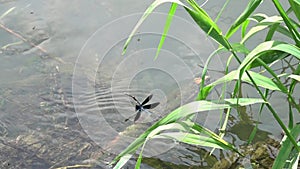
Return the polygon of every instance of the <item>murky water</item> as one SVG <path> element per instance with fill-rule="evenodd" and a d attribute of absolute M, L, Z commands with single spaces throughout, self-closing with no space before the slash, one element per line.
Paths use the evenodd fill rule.
<path fill-rule="evenodd" d="M 154 60 L 157 45 L 159 41 L 168 6 L 162 6 L 143 24 L 129 46 L 125 55 L 121 55 L 122 47 L 141 14 L 151 2 L 145 1 L 128 1 L 124 2 L 114 1 L 11 1 L 0 1 L 0 15 L 9 9 L 14 8 L 10 13 L 1 19 L 0 40 L 0 110 L 0 164 L 1 168 L 54 168 L 79 164 L 83 164 L 91 159 L 99 159 L 97 168 L 106 167 L 106 162 L 113 158 L 115 154 L 121 151 L 137 136 L 159 118 L 179 106 L 194 99 L 197 89 L 193 79 L 200 76 L 201 67 L 210 53 L 214 49 L 214 45 L 194 24 L 183 10 L 178 10 L 165 44 L 158 58 Z M 177 143 L 156 141 L 150 144 L 142 168 L 184 168 L 188 166 L 198 166 L 209 167 L 218 159 L 214 156 L 204 159 L 206 151 L 199 148 L 184 146 Z M 152 92 L 154 96 L 151 102 L 160 102 L 159 106 L 152 110 L 150 114 L 143 114 L 139 122 L 133 125 L 133 120 L 123 121 L 134 113 L 134 102 L 125 93 L 133 94 L 141 101 Z M 238 145 L 247 139 L 247 135 L 238 134 L 248 132 L 253 125 L 240 122 L 233 117 L 229 135 L 226 139 Z M 225 11 L 226 17 L 221 17 L 220 24 L 222 28 L 228 28 L 234 17 L 239 15 L 245 4 L 237 4 L 243 2 L 234 2 L 238 9 Z M 280 134 L 280 130 L 274 131 L 273 122 L 263 117 L 258 137 L 261 141 L 271 132 L 276 136 Z M 217 127 L 219 113 L 214 116 L 201 115 L 197 118 L 200 122 L 213 130 Z M 221 7 L 209 1 L 205 7 L 212 16 L 216 16 Z M 215 70 L 223 70 L 221 59 L 216 59 L 211 67 Z M 256 116 L 255 112 L 258 107 L 254 106 L 251 113 L 248 109 L 247 121 L 252 121 L 251 115 Z M 210 75 L 213 80 L 223 75 L 211 70 Z M 134 158 L 128 165 L 130 169 L 134 163 Z"/>

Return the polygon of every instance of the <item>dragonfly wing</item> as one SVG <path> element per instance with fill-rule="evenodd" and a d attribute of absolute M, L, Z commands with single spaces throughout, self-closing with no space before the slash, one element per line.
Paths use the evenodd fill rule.
<path fill-rule="evenodd" d="M 135 105 L 135 111 L 137 111 L 141 108 L 140 107 L 139 105 Z"/>
<path fill-rule="evenodd" d="M 138 120 L 140 118 L 141 112 L 142 111 L 138 111 L 134 119 L 134 122 Z"/>
<path fill-rule="evenodd" d="M 140 103 L 136 98 L 136 97 L 129 94 L 124 94 L 132 98 L 136 103 L 140 105 Z"/>
<path fill-rule="evenodd" d="M 149 102 L 153 95 L 152 93 L 151 95 L 150 95 L 143 101 L 141 105 L 143 105 Z"/>
<path fill-rule="evenodd" d="M 161 103 L 157 102 L 155 103 L 154 103 L 143 106 L 144 109 L 152 109 L 156 107 Z"/>

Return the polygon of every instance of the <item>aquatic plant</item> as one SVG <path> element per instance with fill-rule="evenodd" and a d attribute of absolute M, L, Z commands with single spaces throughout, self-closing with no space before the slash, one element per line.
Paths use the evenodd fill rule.
<path fill-rule="evenodd" d="M 194 145 L 198 145 L 229 150 L 240 153 L 234 146 L 223 139 L 225 133 L 217 134 L 202 126 L 189 120 L 191 116 L 202 111 L 217 110 L 226 110 L 226 115 L 221 126 L 220 130 L 225 132 L 228 121 L 228 118 L 233 109 L 239 111 L 239 107 L 254 104 L 261 104 L 259 114 L 264 113 L 271 113 L 284 132 L 285 136 L 278 155 L 273 165 L 273 168 L 292 168 L 298 165 L 299 155 L 300 150 L 299 143 L 296 139 L 300 133 L 300 124 L 295 123 L 294 112 L 300 113 L 300 105 L 296 103 L 294 93 L 296 84 L 300 82 L 300 67 L 299 63 L 300 55 L 300 35 L 299 31 L 300 11 L 300 4 L 298 0 L 289 0 L 289 8 L 285 11 L 278 0 L 272 0 L 274 7 L 277 9 L 278 15 L 268 16 L 262 13 L 253 13 L 263 0 L 250 0 L 247 6 L 237 19 L 233 23 L 224 36 L 217 23 L 217 18 L 215 21 L 210 17 L 206 11 L 193 0 L 186 0 L 187 5 L 178 0 L 155 0 L 148 8 L 131 33 L 124 46 L 124 54 L 131 39 L 139 27 L 147 17 L 155 8 L 164 3 L 171 3 L 171 5 L 161 40 L 159 44 L 155 58 L 157 58 L 160 50 L 162 47 L 173 17 L 178 5 L 182 6 L 200 28 L 210 37 L 219 44 L 219 48 L 214 51 L 209 57 L 204 66 L 202 74 L 202 80 L 196 101 L 180 107 L 161 119 L 153 125 L 141 135 L 113 160 L 110 164 L 115 164 L 115 168 L 121 168 L 140 147 L 141 149 L 136 165 L 136 169 L 140 167 L 142 157 L 143 149 L 148 140 L 159 138 L 165 138 L 174 139 L 180 142 Z M 205 79 L 210 61 L 218 54 L 224 52 L 231 53 L 227 60 L 224 76 L 205 86 Z M 288 124 L 285 124 L 279 116 L 279 114 L 268 101 L 268 95 L 273 92 L 280 92 L 286 96 L 289 109 L 287 110 L 289 118 Z M 230 82 L 234 82 L 234 87 L 231 99 L 225 99 L 221 102 L 207 100 L 207 96 L 211 93 L 213 88 L 221 84 L 225 85 Z M 260 98 L 241 98 L 241 88 L 246 83 L 253 87 L 257 91 Z M 289 64 L 288 68 L 291 73 L 285 72 L 278 74 L 272 66 L 275 62 L 282 61 L 288 63 L 291 58 L 297 61 L 294 65 Z M 250 50 L 245 42 L 249 41 L 252 37 L 263 31 L 267 32 L 265 39 Z M 232 35 L 237 34 L 239 29 L 241 33 L 240 42 L 229 42 Z M 229 68 L 234 58 L 239 64 L 238 68 L 229 72 Z M 248 140 L 249 144 L 254 139 L 258 123 Z M 278 40 L 274 35 L 278 33 L 284 35 L 286 40 Z M 227 8 L 228 0 L 222 8 Z M 256 68 L 261 67 L 262 71 L 258 72 Z M 223 90 L 222 96 L 224 99 L 225 93 Z M 288 80 L 288 85 L 283 82 Z M 248 24 L 253 21 L 255 24 Z M 178 131 L 174 133 L 174 128 Z"/>

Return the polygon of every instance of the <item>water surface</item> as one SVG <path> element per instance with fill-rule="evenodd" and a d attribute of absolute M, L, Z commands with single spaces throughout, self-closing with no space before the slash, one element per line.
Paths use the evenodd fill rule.
<path fill-rule="evenodd" d="M 1 168 L 53 168 L 71 165 L 82 164 L 93 158 L 100 158 L 98 168 L 106 167 L 106 162 L 114 157 L 115 153 L 119 153 L 137 136 L 160 117 L 183 104 L 194 99 L 198 87 L 194 82 L 194 78 L 199 77 L 202 71 L 201 66 L 217 45 L 195 26 L 190 17 L 181 8 L 177 12 L 165 44 L 157 60 L 153 59 L 156 52 L 168 6 L 159 7 L 141 27 L 129 46 L 125 55 L 121 55 L 122 47 L 128 35 L 145 9 L 152 2 L 144 1 L 81 1 L 77 0 L 69 1 L 7 1 L 1 1 L 0 14 L 15 6 L 13 11 L 0 20 L 0 23 L 7 29 L 0 29 L 1 45 L 0 58 L 0 145 L 1 153 L 0 158 Z M 162 164 L 175 167 L 198 166 L 209 167 L 217 160 L 215 156 L 203 163 L 203 159 L 205 152 L 202 148 L 190 147 L 173 142 L 166 142 L 158 141 L 149 146 L 149 151 L 145 153 L 148 157 L 143 164 L 142 168 L 160 168 Z M 141 123 L 135 124 L 131 121 L 127 123 L 123 121 L 134 112 L 134 104 L 124 93 L 131 93 L 141 100 L 151 93 L 154 95 L 152 102 L 160 101 L 160 105 L 154 109 L 152 115 L 143 117 Z M 248 133 L 253 126 L 250 122 L 257 119 L 257 107 L 253 106 L 252 110 L 248 109 L 245 111 L 248 122 L 244 123 L 239 121 L 237 115 L 231 118 L 230 131 L 226 139 L 238 145 L 247 140 L 247 136 L 238 133 Z M 272 133 L 276 138 L 281 132 L 275 121 L 269 121 L 270 114 L 264 113 L 262 117 L 258 138 L 262 140 Z M 226 30 L 246 5 L 245 2 L 230 2 L 235 10 L 227 9 L 219 22 L 221 27 Z M 215 115 L 200 114 L 197 120 L 214 131 L 218 125 L 219 113 L 215 111 Z M 210 1 L 204 7 L 214 18 L 221 8 L 220 4 L 215 4 Z M 222 59 L 217 58 L 210 67 L 215 70 L 223 70 Z M 215 71 L 209 71 L 212 80 L 223 75 Z M 281 103 L 286 98 L 274 97 L 274 103 Z M 134 163 L 134 159 L 128 165 L 130 169 Z M 266 1 L 265 8 L 270 5 Z M 282 118 L 288 119 L 283 113 Z M 258 10 L 265 11 L 264 7 Z M 121 133 L 125 137 L 119 137 Z"/>

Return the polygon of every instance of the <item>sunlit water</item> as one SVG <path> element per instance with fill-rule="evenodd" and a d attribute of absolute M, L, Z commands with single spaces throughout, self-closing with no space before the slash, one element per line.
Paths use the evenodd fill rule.
<path fill-rule="evenodd" d="M 0 65 L 0 148 L 1 152 L 0 159 L 1 168 L 52 168 L 71 165 L 81 164 L 92 159 L 98 159 L 99 168 L 106 167 L 106 162 L 110 160 L 140 134 L 158 119 L 183 104 L 194 100 L 198 87 L 193 78 L 200 77 L 202 69 L 199 65 L 203 65 L 210 52 L 214 50 L 213 43 L 201 32 L 188 34 L 198 29 L 182 9 L 178 11 L 169 36 L 158 58 L 153 60 L 163 27 L 164 19 L 169 6 L 162 6 L 156 11 L 164 13 L 153 14 L 144 24 L 133 39 L 124 56 L 121 55 L 122 47 L 141 14 L 151 2 L 129 1 L 124 2 L 110 1 L 1 1 L 0 14 L 11 8 L 17 7 L 0 21 L 8 29 L 0 29 L 1 60 Z M 218 158 L 214 156 L 209 159 L 202 160 L 206 151 L 200 148 L 185 146 L 172 141 L 158 141 L 150 143 L 144 152 L 147 159 L 143 160 L 142 168 L 159 168 L 162 164 L 175 167 L 198 166 L 211 166 Z M 229 132 L 226 139 L 238 145 L 246 141 L 252 123 L 244 123 L 239 121 L 237 116 L 233 116 L 230 122 Z M 125 119 L 135 113 L 134 102 L 126 93 L 134 95 L 141 101 L 149 95 L 154 94 L 150 103 L 160 102 L 159 106 L 147 113 L 143 113 L 140 119 L 135 124 L 132 118 L 125 123 Z M 261 140 L 265 139 L 269 133 L 273 133 L 274 137 L 279 136 L 281 131 L 274 121 L 269 120 L 269 115 L 262 114 L 262 124 L 257 137 Z M 218 126 L 219 111 L 214 115 L 200 114 L 195 120 L 213 130 Z M 221 17 L 220 24 L 222 28 L 228 28 L 228 24 L 233 22 L 233 18 L 238 15 L 246 4 L 236 4 L 240 9 L 224 11 L 229 17 Z M 212 16 L 216 16 L 221 7 L 208 2 L 205 7 Z M 257 106 L 251 110 L 246 111 L 249 122 L 257 119 Z M 216 59 L 211 67 L 215 70 L 223 70 L 222 59 Z M 216 79 L 223 75 L 213 71 L 209 71 L 210 79 Z M 285 98 L 275 97 L 274 102 L 281 103 Z M 16 34 L 20 35 L 27 40 L 23 42 Z M 134 163 L 134 159 L 128 165 L 130 169 Z M 283 114 L 283 120 L 288 118 Z"/>

